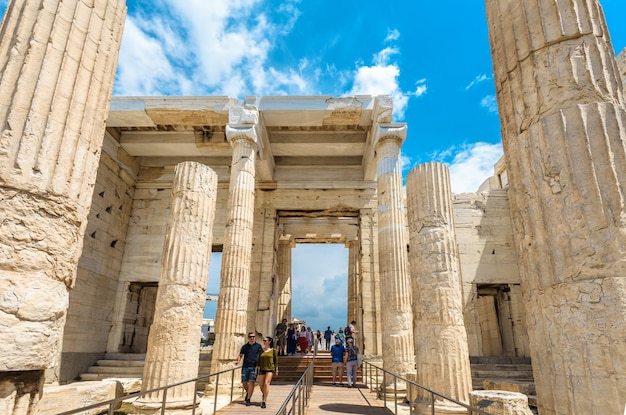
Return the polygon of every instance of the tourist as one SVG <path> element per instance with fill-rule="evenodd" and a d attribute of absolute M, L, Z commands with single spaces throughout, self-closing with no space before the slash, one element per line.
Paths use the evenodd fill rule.
<path fill-rule="evenodd" d="M 331 365 L 332 373 L 332 386 L 336 385 L 338 380 L 340 386 L 343 386 L 342 380 L 343 376 L 343 372 L 344 360 L 345 349 L 340 339 L 336 337 L 335 344 L 331 348 L 331 357 L 332 361 Z"/>
<path fill-rule="evenodd" d="M 295 355 L 297 343 L 297 334 L 296 330 L 295 325 L 294 323 L 291 323 L 287 331 L 287 354 L 292 356 Z"/>
<path fill-rule="evenodd" d="M 347 340 L 347 345 L 345 349 L 346 351 L 344 360 L 346 364 L 346 372 L 348 387 L 356 387 L 357 375 L 357 369 L 359 349 L 354 343 L 354 339 L 350 336 Z"/>
<path fill-rule="evenodd" d="M 333 332 L 330 327 L 329 325 L 324 333 L 325 345 L 325 350 L 330 350 L 331 338 L 333 334 Z"/>
<path fill-rule="evenodd" d="M 356 321 L 354 320 L 349 324 L 348 324 L 344 330 L 344 335 L 346 339 L 351 338 L 349 337 L 356 338 L 356 336 L 359 332 L 357 328 L 356 327 Z"/>
<path fill-rule="evenodd" d="M 322 341 L 321 339 L 322 335 L 320 330 L 318 329 L 316 332 L 315 336 L 317 340 L 317 348 L 320 349 L 322 348 Z"/>
<path fill-rule="evenodd" d="M 344 332 L 342 328 L 339 328 L 339 330 L 336 336 L 336 338 L 339 338 L 342 343 L 342 345 L 345 341 Z"/>
<path fill-rule="evenodd" d="M 314 335 L 310 326 L 308 326 L 306 331 L 307 347 L 307 353 L 311 352 L 314 340 Z"/>
<path fill-rule="evenodd" d="M 279 356 L 283 356 L 286 355 L 286 346 L 287 324 L 287 319 L 283 319 L 281 322 L 276 325 L 275 330 L 275 336 L 277 344 L 278 352 Z"/>
<path fill-rule="evenodd" d="M 307 334 L 306 330 L 303 326 L 299 332 L 298 339 L 298 344 L 300 348 L 300 353 L 304 354 L 308 353 L 308 349 Z"/>
<path fill-rule="evenodd" d="M 263 338 L 263 347 L 259 354 L 256 366 L 257 374 L 262 395 L 261 408 L 266 408 L 266 403 L 272 378 L 274 376 L 278 376 L 278 366 L 277 351 L 273 348 L 274 344 L 274 340 L 270 337 Z"/>
<path fill-rule="evenodd" d="M 251 332 L 252 333 L 248 333 L 248 342 L 241 347 L 240 353 L 236 361 L 237 366 L 243 357 L 243 361 L 241 375 L 242 379 L 241 381 L 245 391 L 246 391 L 245 402 L 246 407 L 250 405 L 250 400 L 254 391 L 256 376 L 256 368 L 258 361 L 258 356 L 262 349 L 261 345 L 255 342 L 255 334 Z"/>

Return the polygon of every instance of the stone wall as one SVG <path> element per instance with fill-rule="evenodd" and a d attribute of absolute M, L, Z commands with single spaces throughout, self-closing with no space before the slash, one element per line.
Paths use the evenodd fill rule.
<path fill-rule="evenodd" d="M 117 146 L 115 141 L 110 136 L 106 135 L 98 170 L 87 227 L 85 234 L 82 254 L 78 266 L 75 286 L 69 293 L 69 305 L 63 340 L 61 366 L 54 369 L 56 373 L 48 372 L 48 380 L 70 381 L 101 357 L 106 350 L 107 339 L 112 317 L 118 278 L 126 243 L 126 234 L 134 193 L 134 188 L 138 167 L 133 159 L 123 150 Z"/>
<path fill-rule="evenodd" d="M 500 188 L 494 177 L 481 186 L 481 192 L 456 194 L 453 199 L 456 229 L 463 283 L 464 313 L 470 356 L 496 355 L 509 349 L 507 355 L 528 356 L 528 341 L 525 324 L 521 310 L 521 293 L 519 289 L 520 280 L 514 248 L 507 189 Z M 508 315 L 514 316 L 514 325 L 506 324 L 498 319 L 498 311 L 501 317 Z M 480 297 L 478 288 L 482 288 Z"/>
<path fill-rule="evenodd" d="M 144 300 L 148 300 L 147 309 L 136 306 L 131 293 L 131 284 L 136 282 L 143 283 L 157 283 L 159 278 L 166 225 L 171 203 L 171 181 L 173 177 L 173 166 L 158 168 L 140 168 L 128 226 L 126 245 L 116 290 L 115 307 L 112 326 L 109 335 L 107 351 L 114 352 L 120 351 L 143 352 L 147 339 L 147 331 L 135 326 L 134 321 L 147 321 L 141 316 L 150 312 L 151 304 L 149 300 L 154 294 L 144 296 Z M 219 185 L 213 235 L 213 247 L 222 245 L 225 224 L 228 190 L 227 185 Z M 135 336 L 129 344 L 129 331 Z"/>

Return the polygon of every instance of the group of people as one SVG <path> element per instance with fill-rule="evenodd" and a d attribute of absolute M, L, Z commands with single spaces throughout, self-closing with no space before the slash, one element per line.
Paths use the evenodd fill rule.
<path fill-rule="evenodd" d="M 236 363 L 238 366 L 242 361 L 242 384 L 246 393 L 244 402 L 246 406 L 250 406 L 255 386 L 255 382 L 258 381 L 262 395 L 261 408 L 265 408 L 272 378 L 278 375 L 278 356 L 285 355 L 294 355 L 298 345 L 302 354 L 310 353 L 314 341 L 318 341 L 321 348 L 322 333 L 318 330 L 314 334 L 309 326 L 298 331 L 295 324 L 287 325 L 287 320 L 283 319 L 275 328 L 277 344 L 274 349 L 274 338 L 268 336 L 264 337 L 262 345 L 256 342 L 256 333 L 248 333 L 248 342 L 241 347 Z M 339 329 L 339 333 L 335 333 L 329 328 L 323 333 L 326 341 L 326 350 L 330 350 L 332 358 L 332 384 L 343 386 L 343 366 L 346 366 L 348 387 L 356 387 L 357 367 L 359 356 L 359 348 L 355 344 L 354 336 L 359 333 L 356 327 L 356 321 L 352 321 L 345 329 Z M 330 342 L 334 336 L 335 342 L 333 346 L 329 348 Z M 345 339 L 346 345 L 343 345 Z"/>
<path fill-rule="evenodd" d="M 284 319 L 276 325 L 275 334 L 277 341 L 278 355 L 280 356 L 295 355 L 298 350 L 303 354 L 311 353 L 315 342 L 318 341 L 318 347 L 321 346 L 321 333 L 318 329 L 315 334 L 310 327 L 306 327 L 298 328 L 296 324 L 294 323 L 287 325 L 287 320 Z"/>
<path fill-rule="evenodd" d="M 356 321 L 352 321 L 345 329 L 341 329 L 334 335 L 335 344 L 330 349 L 332 361 L 332 386 L 336 385 L 343 386 L 343 376 L 344 364 L 346 368 L 347 385 L 349 388 L 356 387 L 357 375 L 357 367 L 359 363 L 360 351 L 358 347 L 355 343 L 355 335 L 359 333 L 356 327 Z M 324 335 L 326 342 L 326 348 L 330 343 L 333 333 L 329 326 Z M 344 346 L 344 339 L 346 344 Z"/>

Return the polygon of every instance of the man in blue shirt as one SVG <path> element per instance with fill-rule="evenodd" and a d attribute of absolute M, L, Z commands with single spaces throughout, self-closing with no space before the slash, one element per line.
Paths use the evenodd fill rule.
<path fill-rule="evenodd" d="M 325 345 L 325 350 L 330 350 L 330 342 L 333 332 L 330 327 L 329 325 L 327 329 L 324 333 Z"/>
<path fill-rule="evenodd" d="M 343 386 L 342 380 L 343 374 L 344 359 L 345 349 L 340 339 L 336 337 L 335 344 L 330 348 L 332 360 L 331 367 L 332 365 L 332 386 L 336 385 L 337 376 L 340 384 L 338 385 Z"/>
<path fill-rule="evenodd" d="M 259 354 L 262 349 L 261 345 L 255 342 L 255 333 L 248 333 L 248 342 L 241 349 L 236 362 L 238 366 L 243 356 L 242 373 L 242 385 L 246 391 L 245 404 L 246 406 L 250 406 L 250 400 L 254 390 L 256 378 L 255 371 L 256 366 Z"/>

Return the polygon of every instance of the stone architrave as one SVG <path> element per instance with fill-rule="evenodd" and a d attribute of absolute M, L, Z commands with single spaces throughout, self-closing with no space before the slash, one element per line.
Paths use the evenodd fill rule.
<path fill-rule="evenodd" d="M 377 156 L 378 233 L 380 272 L 380 280 L 382 324 L 382 353 L 384 369 L 401 375 L 414 370 L 414 350 L 410 284 L 408 266 L 406 232 L 406 221 L 400 161 L 400 148 L 406 137 L 407 128 L 406 124 L 378 124 L 375 138 L 373 143 Z"/>
<path fill-rule="evenodd" d="M 86 2 L 76 0 L 16 1 L 10 3 L 3 21 L 0 45 L 0 246 L 0 381 L 3 391 L 0 404 L 6 414 L 35 413 L 45 369 L 57 364 L 68 305 L 69 289 L 73 288 L 96 177 L 126 10 L 124 0 L 97 0 Z"/>
<path fill-rule="evenodd" d="M 534 377 L 538 394 L 538 409 L 541 414 L 610 414 L 623 412 L 626 386 L 626 342 L 626 219 L 626 110 L 621 82 L 601 7 L 596 0 L 574 0 L 554 2 L 487 0 L 487 11 L 497 93 L 509 182 L 509 195 L 529 333 Z"/>
<path fill-rule="evenodd" d="M 467 404 L 472 386 L 467 337 L 464 324 L 459 259 L 456 240 L 449 171 L 444 164 L 432 162 L 416 166 L 408 175 L 406 180 L 407 198 L 407 211 L 411 252 L 410 261 L 412 281 L 417 383 Z M 448 401 L 435 400 L 435 413 L 467 413 L 466 409 L 452 404 Z M 416 399 L 418 413 L 431 414 L 430 395 L 419 388 Z"/>
<path fill-rule="evenodd" d="M 154 318 L 150 331 L 143 375 L 142 388 L 143 392 L 197 377 L 199 364 L 198 345 L 206 296 L 217 191 L 217 174 L 207 166 L 196 162 L 183 162 L 176 166 L 172 189 L 172 205 L 167 224 L 162 259 L 162 267 L 159 280 Z M 168 410 L 192 407 L 196 386 L 194 381 L 168 390 L 165 406 Z M 143 395 L 132 404 L 138 411 L 161 408 L 164 390 Z"/>
<path fill-rule="evenodd" d="M 255 163 L 258 146 L 258 137 L 257 132 L 258 112 L 253 106 L 231 108 L 229 115 L 229 124 L 226 129 L 227 138 L 233 147 L 227 216 L 220 278 L 220 288 L 215 323 L 215 341 L 212 362 L 212 374 L 233 367 L 240 349 L 246 340 L 248 303 L 250 279 L 255 188 Z"/>

